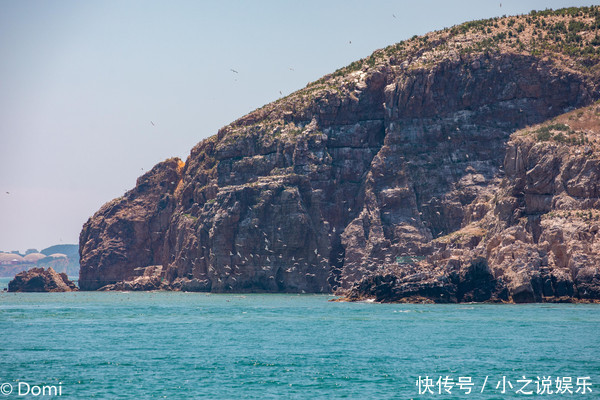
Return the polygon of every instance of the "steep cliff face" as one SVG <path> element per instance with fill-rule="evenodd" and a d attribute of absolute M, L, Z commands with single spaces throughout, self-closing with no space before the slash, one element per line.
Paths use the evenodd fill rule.
<path fill-rule="evenodd" d="M 473 214 L 464 227 L 448 235 L 437 238 L 430 243 L 434 249 L 426 258 L 414 263 L 401 263 L 392 269 L 380 272 L 364 279 L 353 287 L 349 295 L 351 299 L 375 298 L 381 301 L 429 301 L 442 302 L 465 301 L 511 301 L 515 302 L 593 300 L 600 300 L 600 248 L 598 244 L 600 223 L 600 105 L 595 105 L 573 111 L 545 123 L 514 133 L 508 143 L 504 162 L 505 176 L 501 181 L 493 182 L 465 209 Z"/>
<path fill-rule="evenodd" d="M 327 292 L 346 290 L 365 277 L 384 272 L 394 275 L 400 266 L 415 266 L 438 251 L 435 240 L 457 231 L 488 211 L 481 199 L 501 175 L 506 142 L 513 131 L 546 120 L 571 109 L 584 106 L 599 98 L 597 57 L 599 40 L 594 36 L 600 13 L 594 8 L 530 16 L 473 22 L 392 46 L 323 78 L 304 89 L 241 118 L 195 146 L 181 171 L 171 167 L 173 178 L 163 178 L 157 171 L 143 192 L 139 185 L 122 199 L 107 204 L 85 225 L 81 235 L 82 272 L 83 288 L 90 289 L 135 278 L 137 268 L 160 264 L 163 283 L 172 289 L 212 291 Z M 477 260 L 467 277 L 479 280 L 482 262 Z M 574 39 L 578 47 L 566 47 Z M 159 187 L 170 179 L 173 184 Z"/>
<path fill-rule="evenodd" d="M 105 204 L 99 211 L 84 224 L 80 237 L 80 263 L 85 266 L 80 269 L 79 285 L 81 290 L 94 290 L 109 284 L 131 279 L 142 274 L 145 267 L 165 262 L 168 258 L 165 252 L 164 237 L 175 209 L 175 200 L 173 193 L 181 182 L 183 162 L 176 157 L 160 163 L 137 180 L 136 187 L 128 192 L 122 197 Z"/>

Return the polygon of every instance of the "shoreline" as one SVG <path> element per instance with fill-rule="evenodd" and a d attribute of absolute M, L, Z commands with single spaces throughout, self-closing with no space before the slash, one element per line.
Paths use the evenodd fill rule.
<path fill-rule="evenodd" d="M 566 297 L 560 298 L 546 298 L 541 301 L 527 302 L 520 302 L 500 300 L 489 300 L 478 302 L 469 301 L 461 302 L 437 302 L 429 298 L 415 296 L 410 298 L 404 298 L 392 301 L 378 300 L 372 297 L 356 298 L 342 297 L 330 300 L 332 302 L 364 302 L 380 304 L 435 304 L 440 305 L 447 304 L 451 305 L 462 304 L 509 304 L 513 305 L 528 304 L 600 304 L 600 299 L 586 299 Z"/>

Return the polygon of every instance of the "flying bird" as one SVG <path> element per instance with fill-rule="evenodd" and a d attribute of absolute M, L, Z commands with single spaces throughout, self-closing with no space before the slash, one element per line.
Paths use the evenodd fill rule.
<path fill-rule="evenodd" d="M 231 72 L 232 70 L 232 72 L 237 74 L 239 72 L 234 69 L 230 69 Z"/>
<path fill-rule="evenodd" d="M 150 121 L 151 125 L 154 126 L 156 125 L 152 122 L 154 121 Z"/>

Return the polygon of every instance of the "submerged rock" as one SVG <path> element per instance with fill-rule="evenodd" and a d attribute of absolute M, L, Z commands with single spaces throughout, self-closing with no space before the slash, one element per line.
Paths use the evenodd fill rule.
<path fill-rule="evenodd" d="M 77 291 L 78 289 L 74 282 L 68 279 L 67 275 L 63 273 L 57 273 L 51 266 L 47 269 L 41 268 L 33 268 L 16 275 L 14 279 L 9 282 L 8 287 L 8 292 L 62 292 Z"/>

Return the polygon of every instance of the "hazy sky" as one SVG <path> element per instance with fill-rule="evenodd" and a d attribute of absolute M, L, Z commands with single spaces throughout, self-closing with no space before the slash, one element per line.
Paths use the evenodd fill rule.
<path fill-rule="evenodd" d="M 530 10 L 594 4 L 586 1 L 452 1 L 448 0 L 428 1 L 142 1 L 60 1 L 0 0 L 0 250 L 22 250 L 64 243 L 77 243 L 82 224 L 103 204 L 133 187 L 137 177 L 165 158 L 176 156 L 186 159 L 193 145 L 244 114 L 305 86 L 309 82 L 368 55 L 375 50 L 411 37 L 474 19 L 524 13 Z"/>

